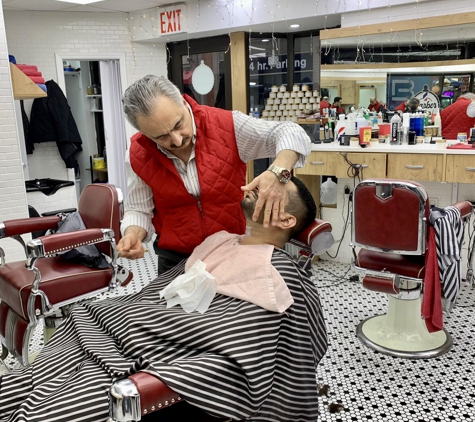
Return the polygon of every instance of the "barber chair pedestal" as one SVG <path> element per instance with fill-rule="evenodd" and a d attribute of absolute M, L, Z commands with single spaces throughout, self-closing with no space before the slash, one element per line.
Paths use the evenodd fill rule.
<path fill-rule="evenodd" d="M 419 359 L 436 357 L 447 352 L 452 347 L 452 339 L 449 333 L 444 330 L 432 333 L 428 332 L 424 321 L 421 317 L 421 298 L 410 300 L 397 298 L 389 294 L 387 314 L 368 318 L 360 323 L 357 328 L 357 337 L 368 347 L 382 353 L 401 358 Z"/>

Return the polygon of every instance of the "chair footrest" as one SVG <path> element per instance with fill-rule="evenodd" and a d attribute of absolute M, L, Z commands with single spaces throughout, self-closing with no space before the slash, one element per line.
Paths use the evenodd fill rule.
<path fill-rule="evenodd" d="M 398 276 L 390 274 L 386 277 L 382 275 L 368 274 L 364 276 L 362 284 L 364 288 L 374 291 L 389 294 L 399 294 L 400 291 L 399 288 Z"/>

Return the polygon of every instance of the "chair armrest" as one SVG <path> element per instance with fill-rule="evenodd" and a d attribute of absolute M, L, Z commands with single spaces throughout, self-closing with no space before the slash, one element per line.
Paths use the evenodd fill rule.
<path fill-rule="evenodd" d="M 37 231 L 42 231 L 57 228 L 58 221 L 61 221 L 61 217 L 55 216 L 48 217 L 37 217 L 27 218 L 8 220 L 0 222 L 0 238 L 16 236 Z"/>
<path fill-rule="evenodd" d="M 141 420 L 141 417 L 174 404 L 182 400 L 180 396 L 168 387 L 165 383 L 155 376 L 145 372 L 139 372 L 132 375 L 128 378 L 117 382 L 113 384 L 109 391 L 110 401 L 110 417 L 115 421 L 120 422 Z"/>
<path fill-rule="evenodd" d="M 35 259 L 56 254 L 60 252 L 64 252 L 77 247 L 107 241 L 112 241 L 114 237 L 114 231 L 111 229 L 102 229 L 94 228 L 65 233 L 59 233 L 41 237 L 32 240 L 27 243 L 27 253 L 30 259 Z"/>

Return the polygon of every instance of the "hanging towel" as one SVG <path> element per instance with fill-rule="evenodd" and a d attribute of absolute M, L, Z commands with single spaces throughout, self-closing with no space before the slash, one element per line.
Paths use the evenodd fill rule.
<path fill-rule="evenodd" d="M 425 261 L 424 291 L 422 300 L 421 313 L 425 321 L 428 331 L 432 333 L 443 329 L 443 317 L 441 295 L 441 287 L 439 275 L 439 269 L 437 257 L 437 253 L 436 236 L 434 227 L 430 226 L 429 229 L 428 248 Z"/>
<path fill-rule="evenodd" d="M 434 227 L 436 235 L 437 252 L 440 278 L 443 288 L 444 296 L 449 302 L 451 309 L 456 303 L 461 284 L 462 275 L 461 260 L 461 253 L 463 238 L 463 223 L 459 209 L 450 205 L 442 210 L 445 212 L 438 214 L 438 217 L 432 223 L 432 212 L 431 215 L 431 222 Z"/>

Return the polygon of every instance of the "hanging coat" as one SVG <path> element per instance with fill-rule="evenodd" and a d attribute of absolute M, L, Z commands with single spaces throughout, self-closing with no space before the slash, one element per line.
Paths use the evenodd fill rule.
<path fill-rule="evenodd" d="M 35 99 L 31 110 L 30 121 L 30 125 L 26 142 L 27 146 L 34 143 L 47 142 L 56 142 L 60 154 L 67 168 L 74 168 L 76 160 L 76 153 L 82 150 L 82 141 L 67 100 L 59 85 L 55 81 L 51 80 L 46 82 L 48 97 Z"/>

